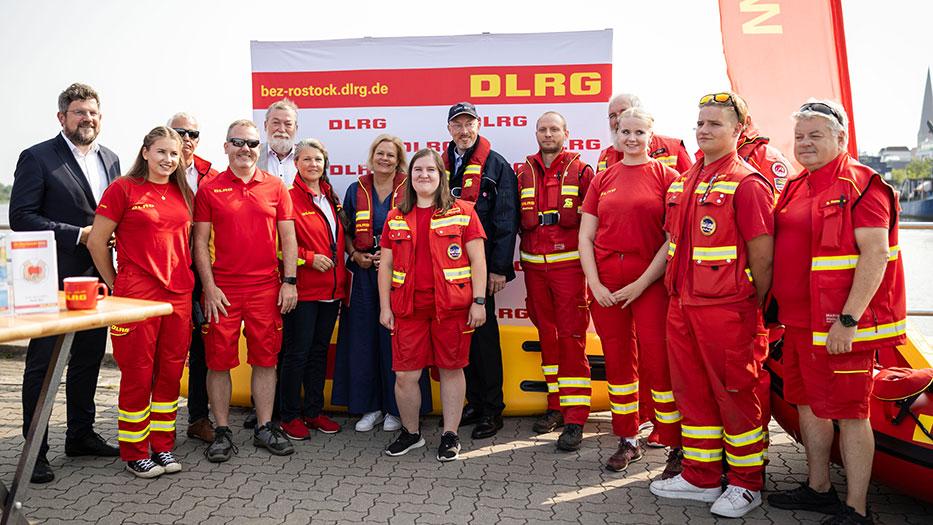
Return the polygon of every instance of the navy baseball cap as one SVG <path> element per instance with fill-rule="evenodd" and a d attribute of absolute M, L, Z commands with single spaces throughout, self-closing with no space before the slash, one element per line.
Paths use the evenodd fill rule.
<path fill-rule="evenodd" d="M 466 114 L 478 119 L 478 115 L 475 107 L 472 103 L 466 102 L 460 102 L 450 107 L 448 114 L 448 123 L 456 117 L 462 114 Z"/>

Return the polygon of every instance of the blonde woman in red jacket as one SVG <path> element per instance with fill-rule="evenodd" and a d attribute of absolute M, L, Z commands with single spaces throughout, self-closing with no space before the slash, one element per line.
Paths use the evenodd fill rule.
<path fill-rule="evenodd" d="M 283 347 L 279 363 L 279 405 L 283 431 L 291 440 L 309 439 L 309 429 L 333 434 L 340 430 L 340 426 L 322 413 L 327 352 L 340 308 L 340 301 L 345 298 L 346 269 L 343 256 L 346 220 L 338 198 L 326 175 L 329 165 L 328 154 L 322 143 L 314 139 L 304 139 L 295 146 L 295 161 L 298 173 L 289 192 L 295 211 L 295 227 L 298 244 L 298 268 L 297 272 L 298 306 L 283 317 Z"/>

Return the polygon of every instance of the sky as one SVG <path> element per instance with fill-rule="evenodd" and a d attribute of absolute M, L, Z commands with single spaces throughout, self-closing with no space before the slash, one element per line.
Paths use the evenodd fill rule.
<path fill-rule="evenodd" d="M 0 100 L 6 100 L 7 128 L 0 128 L 0 181 L 9 185 L 20 151 L 61 131 L 55 115 L 57 95 L 73 81 L 91 84 L 101 95 L 103 121 L 99 142 L 116 151 L 128 169 L 147 131 L 182 110 L 199 118 L 203 135 L 198 153 L 224 167 L 222 144 L 227 124 L 236 118 L 251 118 L 249 40 L 319 40 L 370 37 L 539 32 L 613 29 L 613 89 L 638 94 L 655 116 L 657 132 L 685 138 L 692 151 L 697 96 L 728 88 L 719 27 L 718 3 L 713 0 L 536 2 L 472 1 L 468 3 L 410 1 L 389 3 L 364 0 L 337 2 L 265 2 L 233 0 L 207 2 L 168 0 L 19 1 L 3 0 L 0 34 L 4 80 L 0 81 Z M 933 40 L 928 36 L 933 4 L 928 0 L 846 0 L 843 4 L 857 138 L 860 150 L 872 152 L 889 145 L 915 146 L 925 78 L 933 62 Z"/>

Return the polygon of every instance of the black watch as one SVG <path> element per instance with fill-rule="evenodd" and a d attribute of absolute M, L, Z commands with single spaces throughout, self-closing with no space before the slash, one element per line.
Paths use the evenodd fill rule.
<path fill-rule="evenodd" d="M 841 314 L 838 319 L 841 325 L 848 328 L 855 327 L 858 325 L 858 321 L 852 316 L 848 314 Z"/>
<path fill-rule="evenodd" d="M 486 303 L 486 298 L 484 297 L 474 297 L 473 299 L 473 303 L 479 305 L 485 305 Z"/>
<path fill-rule="evenodd" d="M 284 284 L 297 285 L 297 277 L 282 277 L 281 282 Z"/>

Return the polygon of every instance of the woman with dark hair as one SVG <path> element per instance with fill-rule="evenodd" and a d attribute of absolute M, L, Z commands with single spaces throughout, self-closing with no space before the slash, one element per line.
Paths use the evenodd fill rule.
<path fill-rule="evenodd" d="M 470 343 L 474 329 L 485 322 L 486 268 L 484 246 L 485 234 L 471 203 L 451 197 L 442 158 L 435 150 L 424 149 L 415 154 L 411 161 L 405 195 L 398 207 L 390 211 L 380 243 L 382 250 L 378 279 L 381 324 L 392 331 L 393 369 L 396 373 L 395 393 L 401 416 L 402 427 L 397 439 L 384 450 L 387 455 L 397 456 L 424 445 L 419 429 L 418 409 L 421 403 L 419 380 L 425 368 L 433 365 L 439 369 L 444 428 L 437 454 L 438 461 L 451 461 L 458 458 L 460 444 L 457 432 L 465 396 L 464 367 L 468 364 Z"/>
<path fill-rule="evenodd" d="M 363 175 L 348 187 L 343 203 L 347 216 L 352 223 L 347 232 L 346 248 L 348 255 L 347 268 L 353 275 L 349 299 L 341 315 L 334 370 L 332 404 L 347 406 L 349 413 L 362 415 L 355 425 L 356 432 L 371 431 L 381 422 L 385 431 L 398 431 L 401 425 L 394 392 L 395 374 L 392 369 L 392 347 L 390 332 L 379 323 L 379 305 L 377 273 L 380 262 L 379 240 L 389 211 L 399 203 L 404 196 L 407 164 L 404 144 L 399 137 L 380 133 L 369 146 L 367 165 L 370 173 Z M 430 412 L 432 404 L 429 376 L 426 372 L 421 380 L 422 414 Z"/>
<path fill-rule="evenodd" d="M 172 453 L 175 442 L 175 421 L 178 404 L 180 382 L 191 335 L 191 295 L 194 284 L 189 243 L 192 214 L 192 197 L 181 162 L 182 140 L 174 130 L 160 125 L 147 134 L 134 164 L 128 173 L 111 184 L 101 198 L 87 245 L 100 275 L 116 296 L 170 302 L 174 309 L 172 314 L 132 323 L 114 325 L 110 328 L 114 357 L 121 371 L 118 407 L 118 437 L 121 457 L 127 464 L 128 471 L 141 478 L 151 478 L 183 469 Z M 115 270 L 107 245 L 115 234 L 119 272 Z"/>
<path fill-rule="evenodd" d="M 344 232 L 346 220 L 339 199 L 330 184 L 327 174 L 329 163 L 327 150 L 319 140 L 305 139 L 296 144 L 294 151 L 297 174 L 289 193 L 295 210 L 295 228 L 298 246 L 298 266 L 297 275 L 298 303 L 295 309 L 283 316 L 283 345 L 279 363 L 278 402 L 283 431 L 291 440 L 309 439 L 309 429 L 329 434 L 340 431 L 340 425 L 322 413 L 327 353 L 340 307 L 340 300 L 345 299 L 346 271 L 344 260 Z"/>

